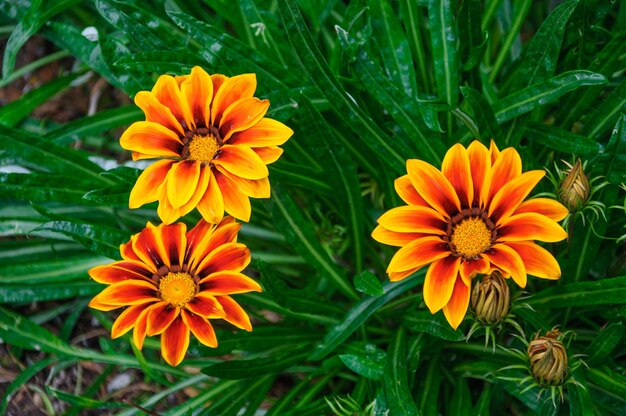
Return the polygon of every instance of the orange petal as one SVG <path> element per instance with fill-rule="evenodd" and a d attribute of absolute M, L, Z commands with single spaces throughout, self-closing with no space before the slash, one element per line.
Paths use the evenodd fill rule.
<path fill-rule="evenodd" d="M 225 170 L 221 166 L 217 166 L 217 170 L 222 174 L 228 177 L 231 182 L 235 183 L 240 190 L 248 197 L 261 198 L 269 198 L 271 193 L 270 183 L 268 177 L 256 180 L 245 179 L 231 174 L 231 173 Z"/>
<path fill-rule="evenodd" d="M 186 304 L 186 309 L 204 318 L 212 319 L 223 318 L 225 315 L 224 309 L 214 296 L 201 292 L 196 295 L 192 301 Z"/>
<path fill-rule="evenodd" d="M 397 246 L 401 247 L 419 238 L 427 236 L 426 234 L 420 233 L 402 233 L 390 231 L 383 227 L 379 225 L 374 230 L 371 235 L 373 239 L 381 243 L 393 246 Z"/>
<path fill-rule="evenodd" d="M 487 179 L 490 175 L 492 165 L 489 151 L 483 144 L 475 140 L 469 146 L 467 150 L 469 158 L 474 192 L 473 206 L 481 207 L 485 207 L 486 201 L 488 194 L 488 186 Z"/>
<path fill-rule="evenodd" d="M 499 236 L 498 241 L 507 242 L 514 241 L 537 240 L 547 242 L 557 242 L 567 238 L 567 234 L 563 228 L 556 222 L 543 215 L 534 213 L 524 213 L 522 214 L 514 215 L 503 221 L 498 232 Z"/>
<path fill-rule="evenodd" d="M 192 313 L 183 310 L 182 314 L 182 318 L 185 324 L 191 331 L 198 341 L 207 346 L 214 348 L 218 346 L 217 338 L 212 326 L 208 320 Z"/>
<path fill-rule="evenodd" d="M 377 220 L 380 225 L 391 231 L 399 232 L 420 233 L 442 235 L 446 235 L 446 223 L 443 218 L 443 216 L 433 209 L 421 206 L 408 205 L 394 208 L 386 212 Z"/>
<path fill-rule="evenodd" d="M 150 311 L 150 307 L 144 309 L 139 315 L 136 321 L 134 326 L 133 337 L 133 342 L 140 351 L 142 349 L 144 340 L 146 335 L 147 315 Z"/>
<path fill-rule="evenodd" d="M 487 207 L 496 193 L 509 181 L 521 175 L 522 169 L 522 164 L 520 156 L 514 148 L 507 148 L 499 154 L 493 165 L 489 179 L 489 191 L 485 202 Z"/>
<path fill-rule="evenodd" d="M 460 268 L 460 275 L 463 281 L 466 285 L 470 286 L 472 278 L 477 274 L 484 274 L 488 273 L 490 264 L 486 259 L 482 258 L 477 259 L 465 260 L 461 263 Z"/>
<path fill-rule="evenodd" d="M 141 280 L 127 280 L 110 285 L 94 298 L 95 301 L 108 305 L 126 306 L 137 305 L 141 305 L 152 302 L 161 301 L 156 295 L 157 288 L 154 283 Z"/>
<path fill-rule="evenodd" d="M 491 264 L 496 266 L 512 277 L 515 282 L 521 287 L 524 288 L 527 282 L 527 278 L 526 269 L 521 257 L 516 251 L 507 245 L 503 244 L 496 244 L 488 251 L 482 255 L 491 262 Z"/>
<path fill-rule="evenodd" d="M 159 160 L 146 168 L 139 177 L 130 193 L 129 204 L 129 208 L 138 208 L 144 204 L 156 201 L 159 197 L 159 193 L 157 191 L 160 185 L 162 185 L 174 161 L 170 160 Z"/>
<path fill-rule="evenodd" d="M 415 240 L 400 249 L 393 257 L 387 269 L 387 272 L 400 272 L 412 269 L 417 269 L 427 264 L 448 256 L 450 251 L 446 244 L 438 237 L 430 236 Z"/>
<path fill-rule="evenodd" d="M 214 97 L 216 93 L 220 88 L 223 83 L 230 78 L 226 76 L 221 74 L 214 74 L 210 76 L 213 84 Z"/>
<path fill-rule="evenodd" d="M 444 314 L 451 327 L 456 330 L 463 320 L 466 314 L 469 303 L 470 293 L 470 287 L 466 285 L 461 279 L 456 279 L 452 295 L 447 305 L 443 309 Z"/>
<path fill-rule="evenodd" d="M 201 166 L 200 170 L 200 174 L 195 191 L 190 200 L 178 209 L 178 210 L 181 217 L 187 214 L 197 207 L 201 200 L 204 196 L 208 188 L 211 175 L 211 167 L 207 166 Z"/>
<path fill-rule="evenodd" d="M 149 336 L 158 335 L 164 332 L 180 314 L 180 307 L 173 307 L 167 302 L 163 301 L 153 306 L 147 316 L 147 335 Z"/>
<path fill-rule="evenodd" d="M 157 273 L 158 269 L 166 264 L 166 254 L 160 241 L 160 232 L 152 223 L 148 222 L 145 228 L 139 233 L 131 237 L 134 252 L 141 260 L 153 273 Z"/>
<path fill-rule="evenodd" d="M 167 179 L 163 187 L 166 192 L 163 192 L 159 200 L 159 204 L 157 209 L 157 213 L 159 217 L 164 224 L 170 224 L 177 220 L 177 219 L 181 217 L 181 209 L 178 209 L 172 206 L 168 197 L 166 190 L 167 189 L 165 185 L 167 183 Z"/>
<path fill-rule="evenodd" d="M 173 366 L 177 366 L 183 359 L 188 348 L 190 339 L 189 334 L 189 330 L 182 318 L 179 317 L 178 319 L 174 320 L 161 336 L 161 348 L 163 357 L 167 363 Z"/>
<path fill-rule="evenodd" d="M 106 312 L 123 307 L 119 305 L 111 305 L 100 302 L 96 297 L 92 299 L 91 300 L 88 304 L 89 307 L 100 311 L 104 311 Z"/>
<path fill-rule="evenodd" d="M 261 147 L 252 149 L 261 159 L 265 164 L 269 164 L 273 163 L 279 159 L 283 152 L 283 149 L 275 146 L 269 146 L 267 147 Z"/>
<path fill-rule="evenodd" d="M 241 329 L 248 331 L 252 331 L 252 326 L 248 315 L 241 307 L 238 303 L 233 300 L 230 296 L 225 295 L 217 297 L 218 302 L 222 305 L 225 315 L 223 319 L 235 326 Z"/>
<path fill-rule="evenodd" d="M 519 176 L 511 180 L 502 187 L 495 195 L 489 206 L 488 213 L 492 221 L 497 224 L 501 220 L 508 218 L 518 207 L 521 203 L 538 183 L 545 175 L 545 171 L 534 170 L 526 172 Z"/>
<path fill-rule="evenodd" d="M 549 251 L 538 245 L 532 242 L 518 242 L 510 242 L 505 244 L 509 246 L 519 254 L 523 261 L 528 274 L 542 278 L 554 280 L 559 279 L 561 275 L 561 270 L 558 262 Z"/>
<path fill-rule="evenodd" d="M 223 196 L 224 210 L 236 218 L 246 222 L 249 221 L 251 213 L 251 205 L 248 197 L 239 190 L 236 184 L 235 184 L 219 172 L 214 173 L 222 195 Z"/>
<path fill-rule="evenodd" d="M 489 148 L 491 163 L 493 165 L 500 154 L 500 152 L 496 144 L 493 139 L 490 142 L 490 148 Z"/>
<path fill-rule="evenodd" d="M 226 270 L 213 273 L 204 278 L 198 283 L 202 285 L 202 292 L 213 295 L 223 295 L 245 293 L 253 291 L 258 292 L 263 292 L 262 288 L 259 284 L 249 277 L 237 272 Z"/>
<path fill-rule="evenodd" d="M 409 175 L 405 175 L 398 178 L 394 181 L 394 186 L 396 191 L 402 200 L 406 203 L 410 205 L 415 205 L 419 206 L 430 207 L 430 206 L 419 194 L 416 190 L 411 181 Z"/>
<path fill-rule="evenodd" d="M 174 116 L 181 124 L 185 122 L 187 127 L 190 128 L 194 127 L 192 114 L 188 104 L 181 92 L 177 81 L 171 75 L 160 75 L 151 92 L 158 101 L 169 108 Z"/>
<path fill-rule="evenodd" d="M 425 279 L 423 289 L 423 298 L 426 305 L 433 314 L 445 306 L 449 301 L 456 281 L 459 273 L 460 257 L 448 256 L 432 263 L 428 269 Z"/>
<path fill-rule="evenodd" d="M 142 154 L 146 157 L 180 157 L 183 145 L 176 133 L 161 125 L 153 122 L 144 121 L 140 121 L 132 124 L 122 135 L 120 139 L 120 144 L 122 148 L 138 152 Z"/>
<path fill-rule="evenodd" d="M 220 166 L 234 175 L 247 179 L 261 179 L 269 175 L 267 167 L 260 157 L 249 147 L 234 145 L 222 145 L 220 157 L 213 160 L 214 165 Z"/>
<path fill-rule="evenodd" d="M 569 212 L 567 208 L 560 203 L 554 200 L 546 198 L 535 198 L 521 203 L 515 212 L 515 214 L 528 213 L 536 213 L 544 215 L 555 221 L 560 221 L 566 217 Z"/>
<path fill-rule="evenodd" d="M 211 109 L 211 125 L 219 125 L 222 115 L 227 108 L 234 102 L 244 98 L 249 98 L 253 96 L 256 89 L 256 74 L 244 74 L 228 78 L 216 78 L 212 77 L 214 82 L 214 97 Z M 215 86 L 216 81 L 222 84 L 218 87 Z"/>
<path fill-rule="evenodd" d="M 201 163 L 196 161 L 181 161 L 173 164 L 167 176 L 167 196 L 172 206 L 177 209 L 181 207 L 189 201 L 195 192 L 200 177 Z"/>
<path fill-rule="evenodd" d="M 222 192 L 215 176 L 215 172 L 212 168 L 209 172 L 209 182 L 205 193 L 198 203 L 197 208 L 204 219 L 208 222 L 214 224 L 218 223 L 223 218 L 224 212 L 224 201 Z"/>
<path fill-rule="evenodd" d="M 453 187 L 445 176 L 438 170 L 431 165 L 421 160 L 411 159 L 407 161 L 407 168 L 409 177 L 413 185 L 422 198 L 426 201 L 436 210 L 445 216 L 449 217 L 453 216 L 461 210 L 460 201 Z"/>
<path fill-rule="evenodd" d="M 119 337 L 123 335 L 127 332 L 134 327 L 140 315 L 146 307 L 145 305 L 134 305 L 136 306 L 131 306 L 125 309 L 115 321 L 112 326 L 111 337 L 114 339 Z"/>
<path fill-rule="evenodd" d="M 219 125 L 219 130 L 224 142 L 227 142 L 234 133 L 245 131 L 259 122 L 265 115 L 270 105 L 268 100 L 260 100 L 254 96 L 236 101 L 229 106 L 224 112 Z"/>
<path fill-rule="evenodd" d="M 393 282 L 399 281 L 411 275 L 416 272 L 420 268 L 414 268 L 412 269 L 400 272 L 388 272 L 389 279 L 392 283 Z"/>
<path fill-rule="evenodd" d="M 442 163 L 441 171 L 445 177 L 449 180 L 460 200 L 462 207 L 467 208 L 471 207 L 474 199 L 474 188 L 472 180 L 472 174 L 470 166 L 470 161 L 467 150 L 460 144 L 454 144 L 447 152 Z"/>
<path fill-rule="evenodd" d="M 228 243 L 218 247 L 207 255 L 200 263 L 195 272 L 197 274 L 201 276 L 205 276 L 215 272 L 226 270 L 239 272 L 246 268 L 250 262 L 250 251 L 244 244 L 238 243 Z"/>
<path fill-rule="evenodd" d="M 243 131 L 234 133 L 229 142 L 232 144 L 245 145 L 252 148 L 283 145 L 293 134 L 293 130 L 280 122 L 269 118 L 262 118 L 258 123 Z"/>
<path fill-rule="evenodd" d="M 127 280 L 136 279 L 151 282 L 151 277 L 153 274 L 143 263 L 136 261 L 118 261 L 108 265 L 96 266 L 88 271 L 89 276 L 99 283 L 106 284 L 112 284 Z"/>
<path fill-rule="evenodd" d="M 123 259 L 126 260 L 133 261 L 137 261 L 141 262 L 141 259 L 137 256 L 132 247 L 132 241 L 128 241 L 128 242 L 120 245 L 120 253 Z"/>
<path fill-rule="evenodd" d="M 178 120 L 174 116 L 169 108 L 158 101 L 154 95 L 147 91 L 141 91 L 136 94 L 134 100 L 135 104 L 146 114 L 146 121 L 157 123 L 180 135 L 184 135 L 184 131 Z"/>
<path fill-rule="evenodd" d="M 242 224 L 234 222 L 233 217 L 225 217 L 217 227 L 202 220 L 191 230 L 187 233 L 188 247 L 186 257 L 189 263 L 189 270 L 195 273 L 196 267 L 207 255 L 217 248 L 228 243 L 236 242 L 237 238 L 237 234 Z"/>
<path fill-rule="evenodd" d="M 192 116 L 196 126 L 199 125 L 210 126 L 210 106 L 213 96 L 213 83 L 208 73 L 198 66 L 192 68 L 191 73 L 180 85 L 181 92 L 188 104 Z"/>

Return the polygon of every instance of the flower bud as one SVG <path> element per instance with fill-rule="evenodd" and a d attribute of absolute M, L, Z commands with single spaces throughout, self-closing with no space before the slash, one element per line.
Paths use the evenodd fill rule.
<path fill-rule="evenodd" d="M 559 200 L 572 212 L 578 211 L 585 205 L 589 198 L 590 192 L 590 183 L 582 168 L 582 164 L 579 158 L 573 166 L 567 164 L 571 168 L 561 183 L 559 190 Z"/>
<path fill-rule="evenodd" d="M 502 274 L 497 270 L 488 275 L 484 275 L 482 281 L 475 283 L 471 297 L 471 305 L 475 316 L 478 321 L 484 324 L 491 325 L 498 324 L 508 313 L 510 306 L 510 295 L 509 288 Z"/>
<path fill-rule="evenodd" d="M 557 329 L 549 331 L 543 336 L 536 335 L 534 339 L 529 343 L 527 352 L 530 362 L 530 369 L 533 376 L 540 385 L 546 385 L 553 386 L 562 384 L 567 376 L 568 364 L 567 352 L 563 343 L 558 339 L 562 333 Z"/>

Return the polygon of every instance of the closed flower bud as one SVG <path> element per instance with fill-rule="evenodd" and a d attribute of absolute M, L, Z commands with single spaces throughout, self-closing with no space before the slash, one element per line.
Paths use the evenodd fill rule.
<path fill-rule="evenodd" d="M 549 386 L 562 385 L 567 375 L 568 367 L 568 360 L 566 348 L 559 338 L 561 334 L 557 328 L 548 332 L 543 336 L 536 335 L 534 339 L 529 343 L 527 351 L 530 363 L 530 369 L 533 376 L 540 385 Z"/>
<path fill-rule="evenodd" d="M 571 168 L 561 183 L 559 190 L 559 199 L 571 212 L 575 212 L 581 209 L 585 205 L 589 198 L 590 192 L 590 183 L 582 168 L 582 164 L 579 158 L 573 166 L 567 164 Z"/>
<path fill-rule="evenodd" d="M 477 320 L 483 324 L 492 325 L 500 323 L 508 313 L 510 305 L 510 293 L 508 285 L 502 275 L 499 271 L 495 271 L 488 275 L 484 275 L 483 279 L 475 284 L 471 296 L 471 305 Z"/>

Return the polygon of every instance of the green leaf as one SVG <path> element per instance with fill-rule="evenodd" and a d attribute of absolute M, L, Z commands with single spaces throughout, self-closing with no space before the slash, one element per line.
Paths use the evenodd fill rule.
<path fill-rule="evenodd" d="M 17 286 L 22 286 L 26 289 L 35 289 L 42 284 L 52 284 L 65 282 L 79 278 L 86 281 L 88 279 L 86 271 L 91 268 L 106 262 L 106 258 L 81 251 L 62 251 L 55 256 L 50 258 L 40 257 L 33 253 L 27 256 L 26 259 L 12 259 L 0 265 L 0 274 L 3 284 L 14 284 Z"/>
<path fill-rule="evenodd" d="M 23 283 L 19 284 L 3 284 L 0 287 L 0 303 L 26 303 L 68 299 L 85 296 L 93 296 L 103 289 L 102 285 L 89 281 L 86 272 L 83 279 L 66 282 L 39 284 L 35 286 L 28 286 Z"/>
<path fill-rule="evenodd" d="M 486 98 L 478 91 L 470 87 L 460 87 L 461 92 L 473 113 L 474 119 L 478 128 L 480 136 L 478 137 L 484 141 L 504 136 L 496 119 L 495 113 Z"/>
<path fill-rule="evenodd" d="M 615 395 L 623 401 L 626 396 L 626 377 L 612 370 L 606 365 L 599 368 L 591 368 L 585 373 L 590 383 L 594 383 L 606 391 Z"/>
<path fill-rule="evenodd" d="M 549 148 L 565 153 L 570 153 L 581 156 L 586 155 L 595 155 L 599 153 L 602 148 L 600 144 L 593 140 L 586 137 L 569 132 L 561 128 L 554 126 L 531 122 L 525 126 L 525 133 L 530 142 L 536 142 Z"/>
<path fill-rule="evenodd" d="M 610 139 L 605 148 L 605 151 L 598 157 L 604 166 L 606 178 L 610 183 L 618 185 L 626 179 L 626 114 L 622 114 L 618 120 L 614 128 Z"/>
<path fill-rule="evenodd" d="M 622 304 L 626 303 L 626 276 L 623 277 L 605 278 L 599 281 L 589 282 L 572 283 L 544 290 L 528 299 L 527 303 L 535 309 L 543 307 L 556 308 L 572 307 L 600 305 Z"/>
<path fill-rule="evenodd" d="M 457 41 L 456 24 L 453 18 L 453 11 L 450 0 L 429 0 L 428 7 L 428 13 L 431 35 L 431 39 L 436 81 L 438 94 L 440 98 L 452 106 L 456 106 L 458 101 L 458 95 L 459 79 L 456 46 Z"/>
<path fill-rule="evenodd" d="M 293 0 L 279 0 L 279 10 L 292 46 L 307 73 L 327 99 L 335 111 L 363 141 L 363 143 L 376 153 L 390 168 L 398 173 L 403 172 L 405 160 L 401 155 L 403 150 L 393 141 L 388 141 L 387 136 L 359 106 L 355 103 L 353 98 L 346 93 L 330 70 L 319 49 L 315 43 L 300 13 L 296 4 Z"/>
<path fill-rule="evenodd" d="M 29 365 L 13 380 L 11 382 L 6 388 L 0 400 L 0 414 L 5 414 L 9 403 L 12 398 L 12 394 L 21 388 L 33 377 L 45 368 L 59 360 L 55 357 L 46 357 Z"/>
<path fill-rule="evenodd" d="M 468 413 L 468 409 L 472 409 L 472 404 L 471 393 L 469 385 L 465 378 L 459 378 L 456 382 L 455 388 L 452 397 L 450 408 L 450 414 L 454 414 L 458 415 Z"/>
<path fill-rule="evenodd" d="M 588 358 L 584 360 L 590 366 L 595 366 L 600 364 L 606 360 L 610 355 L 614 348 L 618 346 L 624 334 L 624 328 L 622 322 L 617 322 L 609 325 L 600 331 L 596 337 L 587 348 L 586 351 Z"/>
<path fill-rule="evenodd" d="M 369 354 L 343 354 L 339 355 L 340 360 L 351 370 L 357 374 L 372 380 L 381 380 L 384 376 L 386 360 L 386 356 L 385 352 L 375 349 Z"/>
<path fill-rule="evenodd" d="M 119 246 L 129 240 L 129 236 L 125 233 L 123 233 L 116 229 L 104 226 L 68 221 L 54 221 L 44 225 L 41 229 L 57 232 L 66 235 L 82 245 L 86 248 L 96 253 L 101 254 L 111 259 L 120 259 Z"/>
<path fill-rule="evenodd" d="M 449 324 L 445 319 L 442 314 L 436 314 L 434 315 L 427 311 L 421 311 L 407 315 L 403 321 L 405 325 L 413 331 L 427 333 L 436 337 L 439 338 L 450 341 L 460 341 L 465 339 L 465 337 L 460 331 L 452 329 Z"/>
<path fill-rule="evenodd" d="M 471 69 L 478 65 L 486 50 L 487 44 L 487 35 L 482 33 L 481 24 L 482 17 L 480 0 L 468 0 L 461 3 L 459 15 L 459 35 L 461 40 L 459 54 L 463 63 L 462 69 L 466 71 Z"/>
<path fill-rule="evenodd" d="M 268 357 L 244 360 L 231 360 L 217 363 L 203 368 L 202 372 L 207 375 L 223 379 L 234 380 L 263 376 L 278 373 L 288 368 L 305 360 L 309 352 L 301 352 L 302 348 L 293 348 L 289 353 L 275 353 Z"/>
<path fill-rule="evenodd" d="M 623 80 L 595 109 L 585 120 L 585 126 L 583 133 L 591 138 L 597 138 L 611 128 L 620 117 L 620 112 L 626 112 L 626 80 Z"/>
<path fill-rule="evenodd" d="M 62 391 L 46 385 L 45 387 L 47 392 L 52 396 L 65 402 L 73 406 L 77 406 L 83 409 L 112 409 L 129 408 L 130 406 L 125 403 L 107 400 L 108 401 L 100 401 Z"/>
<path fill-rule="evenodd" d="M 64 203 L 83 204 L 85 203 L 82 196 L 93 184 L 92 182 L 79 177 L 47 173 L 46 174 L 32 173 L 25 174 L 19 173 L 0 173 L 0 194 L 4 197 L 12 198 L 24 201 L 42 203 L 55 201 Z"/>
<path fill-rule="evenodd" d="M 414 402 L 408 385 L 408 380 L 406 363 L 407 359 L 406 352 L 406 336 L 404 331 L 401 327 L 396 333 L 392 339 L 387 354 L 387 364 L 385 368 L 384 387 L 386 402 L 391 414 L 396 415 L 403 415 L 407 416 L 418 415 L 417 407 Z"/>
<path fill-rule="evenodd" d="M 343 342 L 347 339 L 374 313 L 388 302 L 414 287 L 423 282 L 423 273 L 407 278 L 400 282 L 392 282 L 385 284 L 383 288 L 385 294 L 378 296 L 368 296 L 360 301 L 347 313 L 342 322 L 332 327 L 326 335 L 321 343 L 317 345 L 311 355 L 310 360 L 319 360 L 325 357 L 332 352 Z"/>
<path fill-rule="evenodd" d="M 355 276 L 354 281 L 354 285 L 356 290 L 367 295 L 376 296 L 382 295 L 384 293 L 382 284 L 378 277 L 369 271 L 365 271 Z"/>

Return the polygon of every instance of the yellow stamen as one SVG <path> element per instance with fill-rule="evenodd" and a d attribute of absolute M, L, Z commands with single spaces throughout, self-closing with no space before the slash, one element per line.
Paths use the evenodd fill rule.
<path fill-rule="evenodd" d="M 207 163 L 211 162 L 220 148 L 217 138 L 211 135 L 194 135 L 188 146 L 189 154 L 188 159 Z"/>
<path fill-rule="evenodd" d="M 195 294 L 196 285 L 193 279 L 189 274 L 178 272 L 179 273 L 170 272 L 159 280 L 159 292 L 161 299 L 167 302 L 174 306 L 182 307 L 193 299 Z"/>
<path fill-rule="evenodd" d="M 466 258 L 473 258 L 488 249 L 491 245 L 491 233 L 484 221 L 479 218 L 470 217 L 455 226 L 452 233 L 451 239 L 451 243 L 456 251 L 458 253 Z"/>

